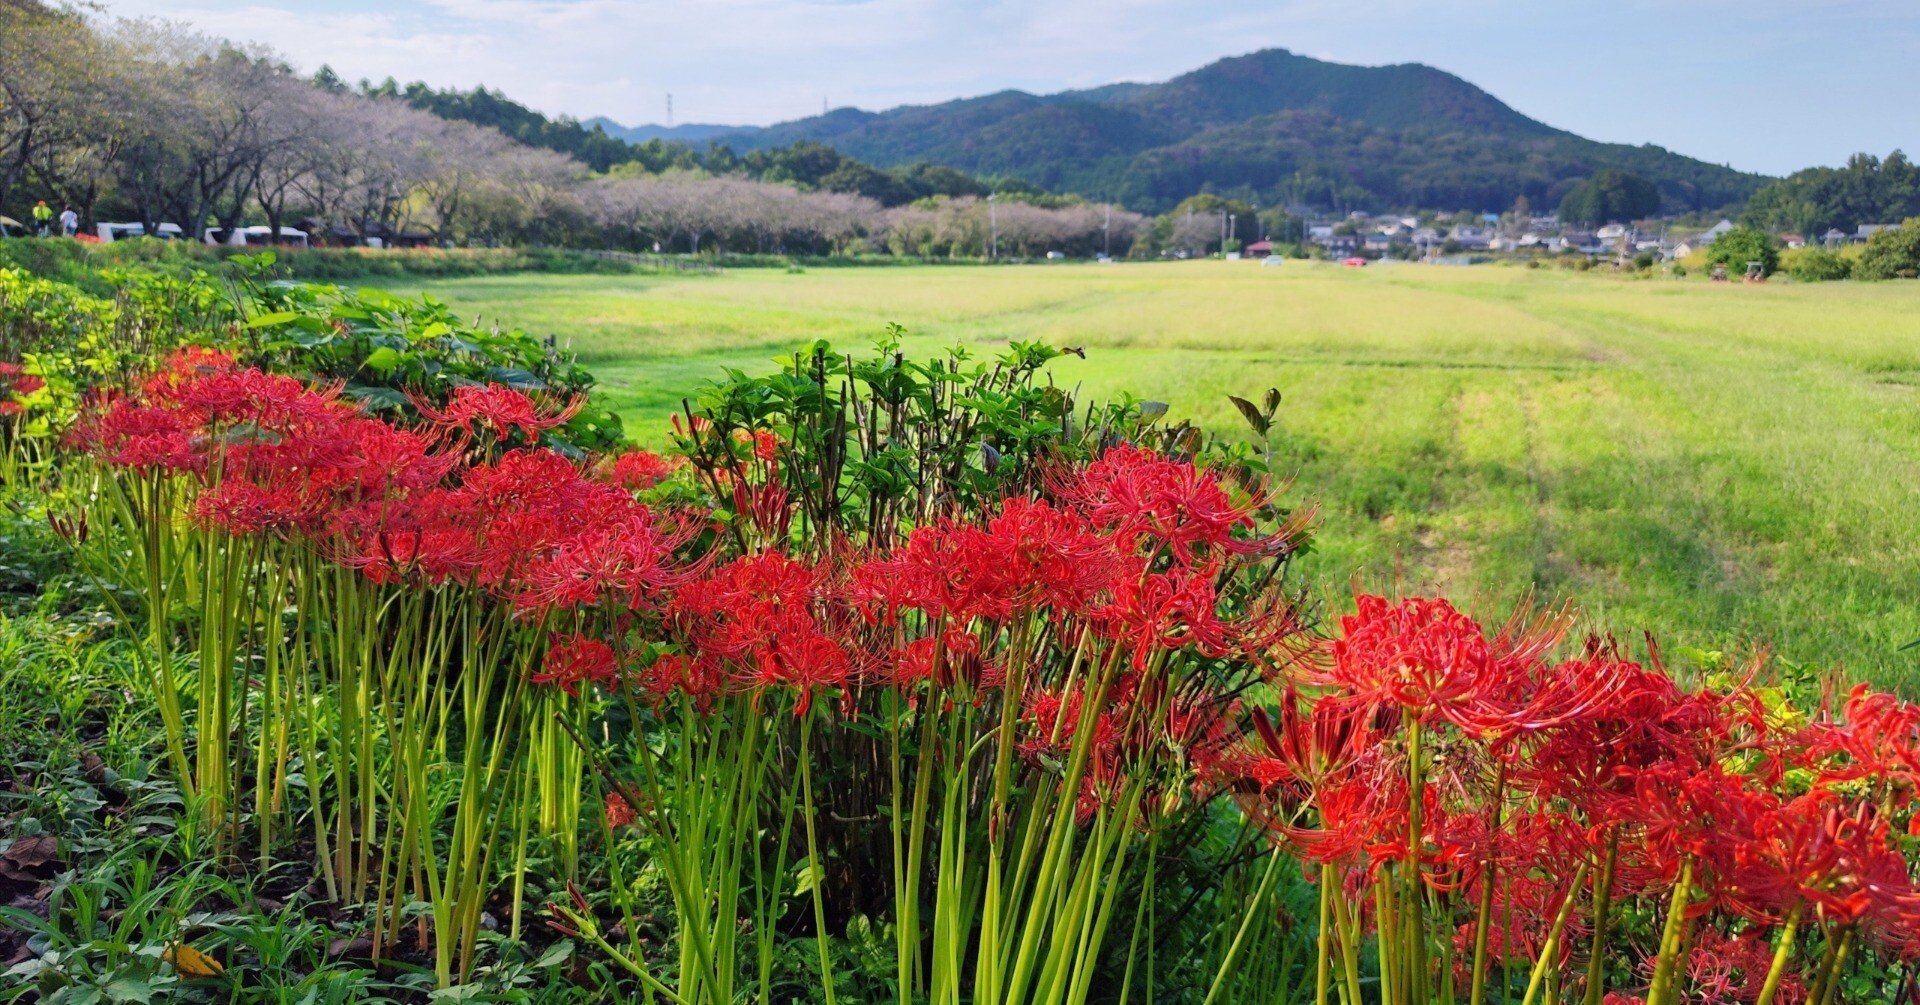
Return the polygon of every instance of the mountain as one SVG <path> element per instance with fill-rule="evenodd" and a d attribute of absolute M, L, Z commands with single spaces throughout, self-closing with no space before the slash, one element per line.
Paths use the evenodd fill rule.
<path fill-rule="evenodd" d="M 1458 76 L 1421 64 L 1363 66 L 1335 63 L 1271 49 L 1222 60 L 1159 84 L 1126 83 L 1047 95 L 1010 90 L 972 98 L 872 112 L 849 108 L 765 127 L 723 129 L 697 137 L 745 152 L 810 140 L 831 145 L 850 156 L 885 167 L 927 161 L 982 175 L 1013 177 L 1047 188 L 1120 201 L 1136 209 L 1158 213 L 1201 190 L 1261 201 L 1354 207 L 1506 210 L 1522 194 L 1536 207 L 1552 207 L 1571 186 L 1604 166 L 1628 170 L 1655 182 L 1669 211 L 1712 209 L 1740 202 L 1768 179 L 1659 148 L 1595 142 L 1534 120 Z"/>
<path fill-rule="evenodd" d="M 605 117 L 594 117 L 583 121 L 580 125 L 589 130 L 598 127 L 611 137 L 630 143 L 637 144 L 655 139 L 692 144 L 703 143 L 720 134 L 738 131 L 738 127 L 714 124 L 685 124 L 674 126 L 663 126 L 652 124 L 625 126 Z"/>

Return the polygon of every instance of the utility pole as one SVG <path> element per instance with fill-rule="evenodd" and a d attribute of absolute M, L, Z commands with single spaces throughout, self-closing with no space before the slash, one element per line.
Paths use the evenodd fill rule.
<path fill-rule="evenodd" d="M 1229 213 L 1228 239 L 1232 239 L 1237 240 L 1237 214 L 1233 213 Z M 1223 259 L 1228 252 L 1225 241 L 1223 241 Z"/>
<path fill-rule="evenodd" d="M 1103 256 L 1110 259 L 1110 239 L 1111 211 L 1112 207 L 1109 202 L 1105 207 L 1105 218 L 1103 224 Z"/>
<path fill-rule="evenodd" d="M 996 207 L 997 193 L 990 193 L 987 199 L 989 206 L 991 241 L 989 251 L 990 260 L 997 259 L 997 216 Z"/>

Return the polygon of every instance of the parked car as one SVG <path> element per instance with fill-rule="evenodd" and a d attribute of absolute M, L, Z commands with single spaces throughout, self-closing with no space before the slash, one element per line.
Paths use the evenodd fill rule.
<path fill-rule="evenodd" d="M 1349 257 L 1343 260 L 1342 264 L 1349 268 L 1362 268 L 1368 266 L 1368 261 L 1361 257 Z"/>
<path fill-rule="evenodd" d="M 1283 257 L 1275 255 L 1268 255 L 1260 261 L 1263 268 L 1268 268 L 1279 267 L 1283 265 L 1285 260 Z"/>
<path fill-rule="evenodd" d="M 211 227 L 205 232 L 204 239 L 208 245 L 264 247 L 274 244 L 304 248 L 309 246 L 309 233 L 292 227 L 283 226 L 279 228 L 279 238 L 277 242 L 270 239 L 273 232 L 269 226 L 257 225 L 237 228 L 229 234 L 225 228 Z"/>
<path fill-rule="evenodd" d="M 101 242 L 106 243 L 118 240 L 149 236 L 144 224 L 139 222 L 102 222 L 96 224 L 95 233 Z M 158 223 L 152 236 L 164 240 L 181 240 L 186 236 L 179 225 L 171 223 Z"/>

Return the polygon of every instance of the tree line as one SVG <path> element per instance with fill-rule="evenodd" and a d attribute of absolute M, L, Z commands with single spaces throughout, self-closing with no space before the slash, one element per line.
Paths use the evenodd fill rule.
<path fill-rule="evenodd" d="M 1762 186 L 1747 203 L 1745 222 L 1775 232 L 1795 231 L 1814 241 L 1831 228 L 1851 233 L 1864 224 L 1895 224 L 1920 214 L 1920 168 L 1897 149 L 1883 159 L 1867 153 L 1854 154 L 1843 167 L 1811 167 Z"/>
<path fill-rule="evenodd" d="M 25 2 L 0 4 L 0 210 L 41 199 L 77 210 L 86 218 L 178 224 L 191 236 L 208 227 L 317 225 L 344 239 L 414 235 L 440 243 L 524 243 L 648 250 L 822 253 L 881 252 L 935 256 L 1022 255 L 1128 246 L 1139 217 L 1014 185 L 996 186 L 932 164 L 882 172 L 815 143 L 738 155 L 638 143 L 600 170 L 570 152 L 438 111 L 421 88 L 347 87 L 328 71 L 306 79 L 272 53 L 154 20 L 93 20 L 76 10 Z M 521 132 L 539 126 L 523 116 Z"/>

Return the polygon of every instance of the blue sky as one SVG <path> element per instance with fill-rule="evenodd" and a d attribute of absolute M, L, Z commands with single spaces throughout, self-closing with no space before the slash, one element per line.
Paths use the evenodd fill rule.
<path fill-rule="evenodd" d="M 1602 3 L 1543 0 L 1268 0 L 1250 3 L 1179 0 L 491 0 L 106 0 L 111 14 L 185 21 L 213 34 L 268 44 L 304 70 L 331 63 L 344 77 L 422 79 L 437 86 L 487 84 L 549 114 L 604 115 L 627 124 L 662 120 L 665 93 L 674 93 L 675 121 L 762 124 L 819 112 L 823 101 L 874 109 L 1015 88 L 1039 91 L 1168 77 L 1225 56 L 1276 45 L 1317 57 L 1364 64 L 1423 62 L 1456 73 L 1538 119 L 1597 139 L 1661 145 L 1703 159 L 1772 174 L 1841 161 L 1853 151 L 1920 153 L 1920 104 L 1911 93 L 1912 66 L 1920 57 L 1920 3 L 1907 0 L 1618 0 Z"/>

